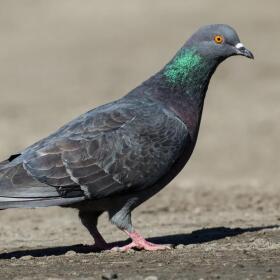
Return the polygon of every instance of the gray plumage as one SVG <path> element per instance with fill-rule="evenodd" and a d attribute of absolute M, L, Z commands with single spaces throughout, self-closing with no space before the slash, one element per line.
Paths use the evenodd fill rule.
<path fill-rule="evenodd" d="M 236 33 L 231 27 L 224 25 L 213 25 L 204 27 L 194 34 L 167 66 L 121 99 L 89 111 L 64 126 L 46 138 L 39 141 L 18 154 L 1 163 L 0 168 L 0 209 L 15 207 L 37 207 L 58 205 L 78 208 L 83 223 L 93 235 L 97 222 L 97 218 L 103 211 L 108 211 L 111 221 L 120 228 L 129 232 L 133 230 L 130 218 L 131 211 L 166 185 L 179 173 L 189 158 L 195 146 L 202 112 L 204 97 L 211 77 L 219 63 L 229 56 L 239 54 L 252 57 L 251 53 L 243 47 L 236 49 L 239 39 Z M 222 35 L 225 41 L 221 46 L 212 41 L 216 34 Z M 193 64 L 180 65 L 188 59 L 195 61 L 204 67 Z M 184 70 L 177 67 L 186 67 L 185 75 L 180 74 Z M 175 60 L 182 59 L 179 64 Z M 183 50 L 185 57 L 181 58 Z"/>

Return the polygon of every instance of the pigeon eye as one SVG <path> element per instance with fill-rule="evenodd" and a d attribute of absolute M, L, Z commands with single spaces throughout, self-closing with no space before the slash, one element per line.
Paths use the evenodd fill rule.
<path fill-rule="evenodd" d="M 223 36 L 221 35 L 216 35 L 214 38 L 215 43 L 220 44 L 222 44 L 224 40 Z"/>

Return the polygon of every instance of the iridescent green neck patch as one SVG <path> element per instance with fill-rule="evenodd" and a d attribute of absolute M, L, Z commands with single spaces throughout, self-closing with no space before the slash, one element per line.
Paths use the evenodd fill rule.
<path fill-rule="evenodd" d="M 194 74 L 203 67 L 201 62 L 202 58 L 202 57 L 195 53 L 196 52 L 192 49 L 190 50 L 182 49 L 180 53 L 167 65 L 164 71 L 164 75 L 169 83 L 173 86 L 181 85 L 181 86 L 187 83 L 187 82 L 191 82 L 194 78 Z"/>

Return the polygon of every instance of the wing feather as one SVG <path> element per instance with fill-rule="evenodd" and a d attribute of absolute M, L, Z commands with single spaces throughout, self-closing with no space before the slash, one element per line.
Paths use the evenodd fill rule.
<path fill-rule="evenodd" d="M 111 104 L 100 111 L 93 111 L 86 114 L 62 128 L 58 132 L 28 148 L 21 154 L 23 166 L 27 173 L 41 183 L 55 187 L 61 197 L 72 197 L 84 195 L 87 199 L 95 199 L 129 191 L 136 191 L 151 186 L 165 174 L 178 158 L 182 150 L 184 141 L 188 135 L 186 126 L 172 113 L 164 111 L 160 105 L 144 106 L 140 104 L 124 104 L 117 106 Z"/>

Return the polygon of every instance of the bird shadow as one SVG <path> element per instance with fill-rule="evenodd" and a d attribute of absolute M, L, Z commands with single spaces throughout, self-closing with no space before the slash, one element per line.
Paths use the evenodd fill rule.
<path fill-rule="evenodd" d="M 224 227 L 206 228 L 194 231 L 190 233 L 186 234 L 178 234 L 170 235 L 148 238 L 148 241 L 161 244 L 170 244 L 174 246 L 181 244 L 186 245 L 195 244 L 199 244 L 217 240 L 229 237 L 240 235 L 244 233 L 261 231 L 266 229 L 270 229 L 279 228 L 279 225 L 270 225 L 268 226 L 255 227 L 243 228 L 232 228 Z M 44 248 L 34 249 L 18 250 L 10 252 L 0 253 L 0 259 L 4 259 L 19 258 L 26 256 L 40 257 L 53 256 L 58 256 L 63 255 L 69 251 L 73 251 L 78 253 L 86 254 L 99 251 L 93 246 L 80 244 L 74 244 L 76 245 L 63 246 Z M 129 243 L 129 238 L 128 240 L 111 243 L 108 245 L 115 246 L 121 246 L 125 245 Z"/>

